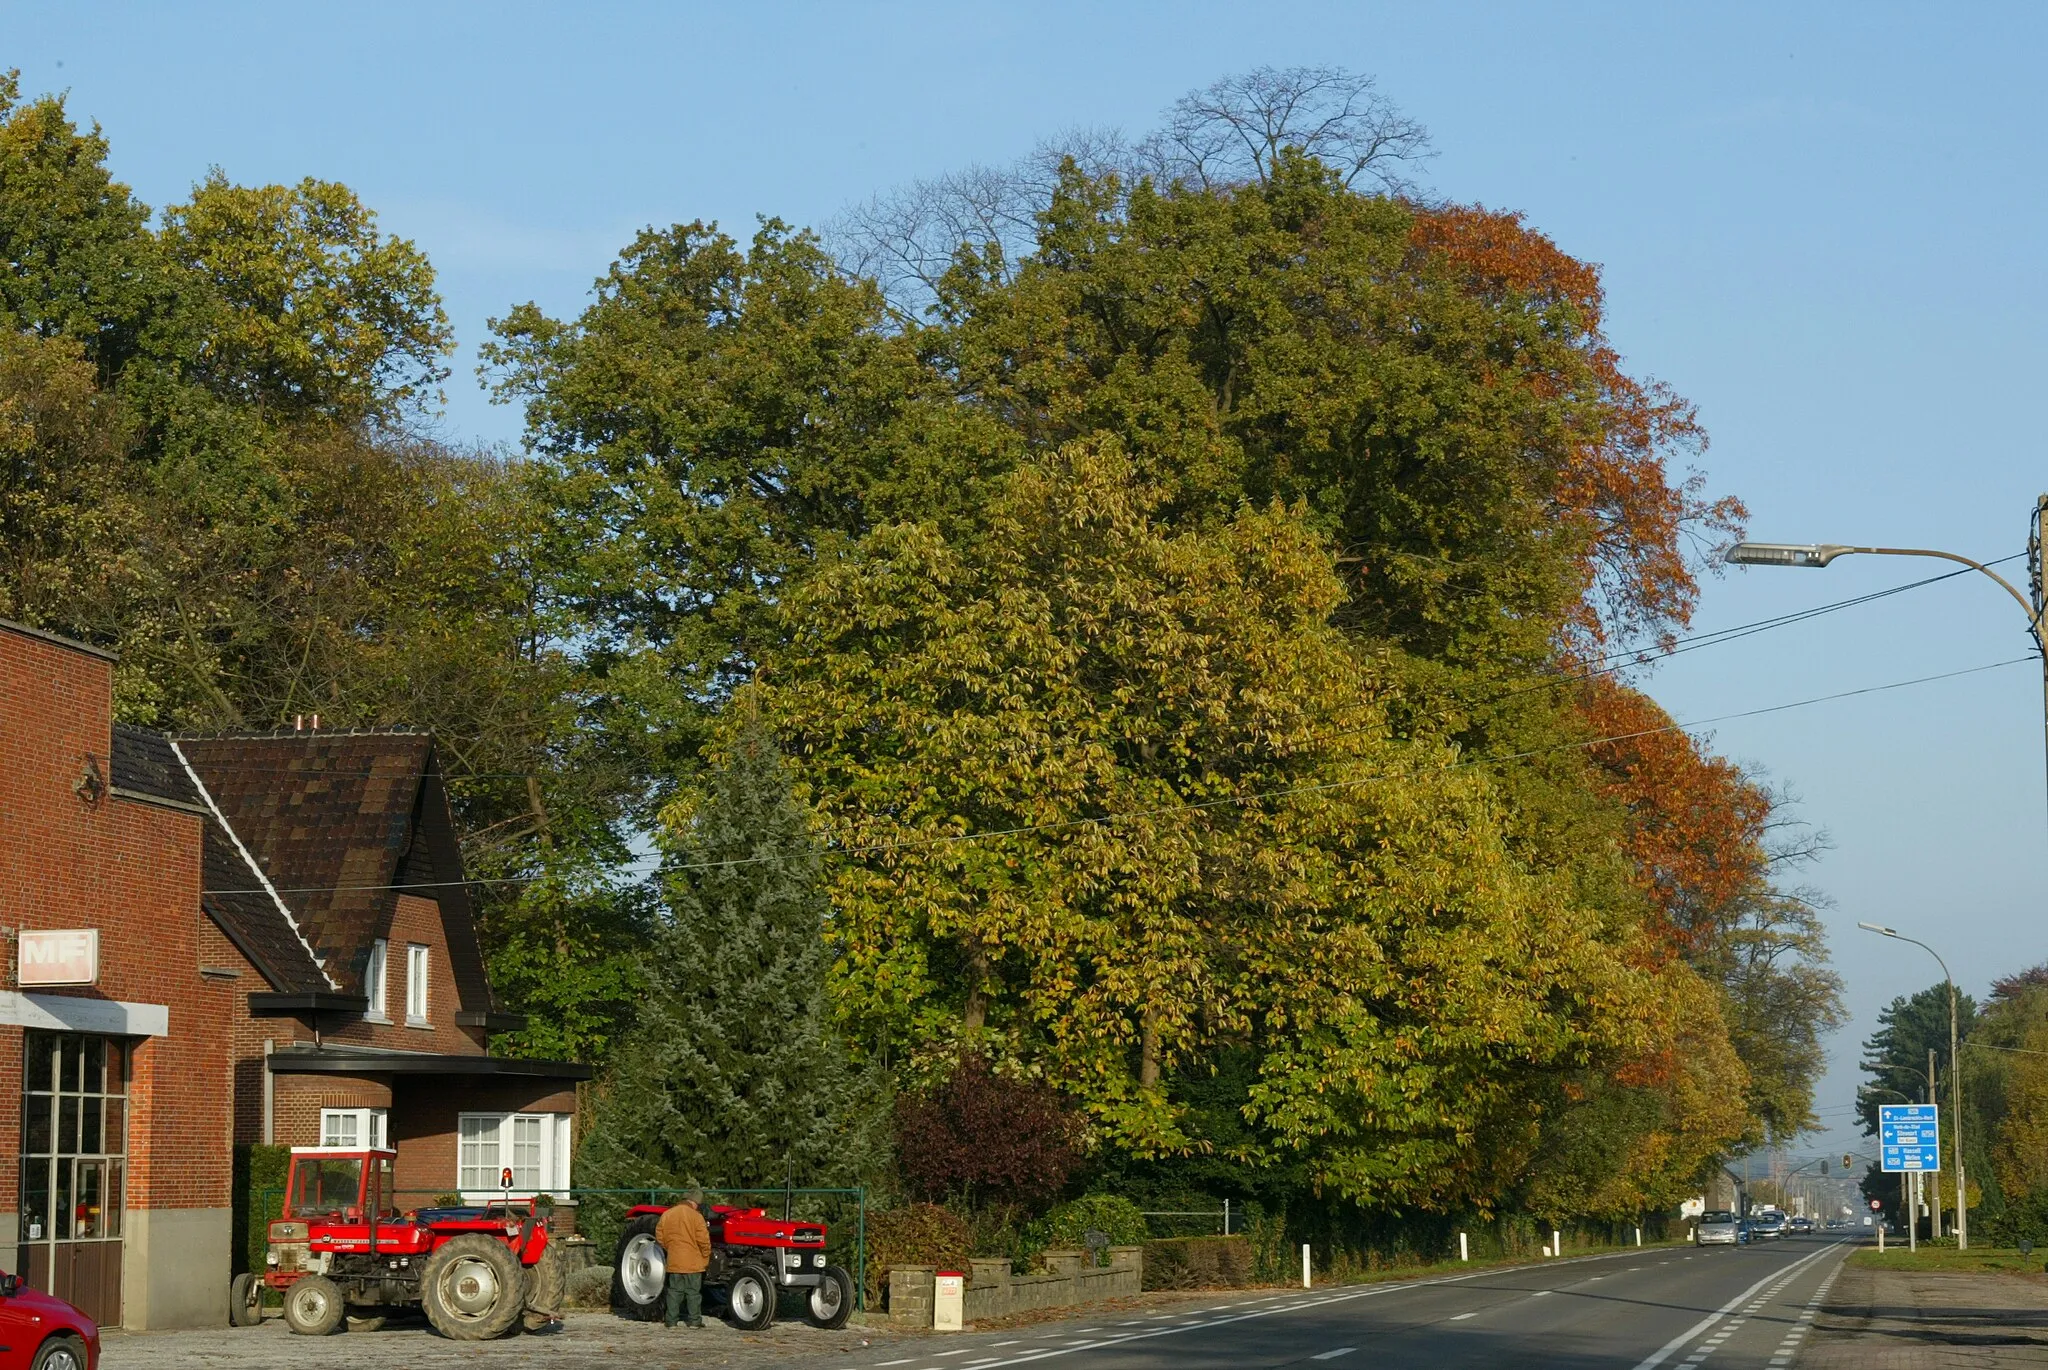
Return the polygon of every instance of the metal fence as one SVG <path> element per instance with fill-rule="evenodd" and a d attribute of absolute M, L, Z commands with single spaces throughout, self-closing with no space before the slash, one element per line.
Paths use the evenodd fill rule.
<path fill-rule="evenodd" d="M 1230 1200 L 1224 1199 L 1219 1209 L 1140 1211 L 1152 1236 L 1159 1237 L 1198 1236 L 1215 1234 L 1230 1235 L 1242 1229 L 1243 1212 L 1241 1208 L 1234 1209 Z"/>
<path fill-rule="evenodd" d="M 609 1264 L 609 1243 L 615 1241 L 625 1213 L 635 1205 L 671 1206 L 681 1200 L 688 1188 L 655 1186 L 643 1188 L 576 1188 L 546 1192 L 538 1197 L 496 1198 L 473 1203 L 451 1190 L 396 1190 L 386 1197 L 401 1212 L 438 1208 L 457 1208 L 506 1213 L 524 1219 L 537 1205 L 544 1212 L 566 1200 L 577 1205 L 577 1232 L 589 1238 L 595 1226 L 598 1247 Z M 865 1187 L 844 1189 L 787 1187 L 726 1189 L 704 1187 L 706 1202 L 740 1208 L 761 1208 L 789 1220 L 822 1223 L 828 1230 L 827 1250 L 845 1249 L 842 1233 L 851 1223 L 856 1308 L 865 1312 L 867 1191 Z M 268 1223 L 281 1215 L 285 1191 L 281 1186 L 254 1190 L 250 1228 L 256 1233 L 267 1232 Z"/>

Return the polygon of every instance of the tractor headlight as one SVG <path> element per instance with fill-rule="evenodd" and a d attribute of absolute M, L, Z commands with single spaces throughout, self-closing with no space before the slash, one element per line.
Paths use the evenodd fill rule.
<path fill-rule="evenodd" d="M 824 1253 L 817 1253 L 812 1258 L 813 1265 L 820 1268 L 825 1266 L 826 1260 Z"/>

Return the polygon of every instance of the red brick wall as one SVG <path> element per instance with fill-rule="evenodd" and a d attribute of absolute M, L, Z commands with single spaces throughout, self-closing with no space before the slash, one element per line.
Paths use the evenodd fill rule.
<path fill-rule="evenodd" d="M 399 894 L 387 947 L 386 1004 L 390 1024 L 373 1023 L 358 1019 L 323 1021 L 323 1040 L 334 1044 L 449 1054 L 484 1054 L 483 1029 L 457 1027 L 454 1016 L 458 1009 L 483 1010 L 489 1006 L 461 1004 L 453 973 L 440 906 L 435 900 L 403 893 Z M 429 946 L 428 1027 L 409 1027 L 405 1021 L 409 944 Z"/>
<path fill-rule="evenodd" d="M 275 1144 L 289 1146 L 315 1146 L 320 1144 L 319 1114 L 323 1108 L 392 1108 L 392 1090 L 385 1078 L 322 1074 L 280 1074 L 275 1077 L 273 1101 Z"/>
<path fill-rule="evenodd" d="M 454 1190 L 458 1179 L 457 1115 L 467 1112 L 501 1112 L 574 1113 L 576 1105 L 575 1091 L 555 1081 L 506 1079 L 460 1084 L 441 1078 L 412 1078 L 396 1077 L 391 1125 L 398 1156 L 395 1167 L 396 1183 L 401 1190 Z"/>
<path fill-rule="evenodd" d="M 214 954 L 204 943 L 199 901 L 201 820 L 195 815 L 109 795 L 89 804 L 73 791 L 90 757 L 111 780 L 111 663 L 103 658 L 0 627 L 0 928 L 99 928 L 100 983 L 66 993 L 168 1006 L 170 1036 L 145 1040 L 134 1053 L 128 1140 L 128 1207 L 225 1208 L 229 1203 L 232 1130 L 230 1056 L 231 989 L 198 973 Z M 0 1198 L 9 1209 L 17 1205 L 21 1030 L 0 1028 Z M 0 973 L 13 988 L 13 947 L 9 938 Z"/>

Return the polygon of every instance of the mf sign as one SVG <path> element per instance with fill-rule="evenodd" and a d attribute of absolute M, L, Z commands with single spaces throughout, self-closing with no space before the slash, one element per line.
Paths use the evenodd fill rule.
<path fill-rule="evenodd" d="M 39 986 L 88 985 L 97 983 L 99 936 L 97 929 L 49 930 L 24 930 L 19 933 L 17 983 L 24 987 Z"/>
<path fill-rule="evenodd" d="M 1931 1104 L 1910 1104 L 1906 1105 L 1880 1105 L 1879 1124 L 1881 1155 L 1881 1169 L 1886 1172 L 1936 1171 L 1940 1169 L 1938 1106 Z"/>

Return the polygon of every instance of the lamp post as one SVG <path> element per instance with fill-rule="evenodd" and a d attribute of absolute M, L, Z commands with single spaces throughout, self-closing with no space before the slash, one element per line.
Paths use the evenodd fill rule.
<path fill-rule="evenodd" d="M 1990 578 L 2013 597 L 2027 615 L 2028 629 L 2043 657 L 2043 696 L 2044 764 L 2048 764 L 2048 588 L 2044 588 L 2044 560 L 2048 560 L 2048 493 L 2037 500 L 2029 530 L 2029 595 L 1988 566 L 1969 557 L 1933 549 L 1897 548 L 1829 544 L 1737 543 L 1723 557 L 1728 564 L 1823 569 L 1841 556 L 1862 554 L 1934 558 L 1961 564 Z"/>
<path fill-rule="evenodd" d="M 1932 947 L 1886 926 L 1859 921 L 1858 928 L 1920 947 L 1934 957 L 1941 969 L 1948 989 L 1951 1059 L 1951 1089 L 1956 1174 L 1958 1194 L 1955 1207 L 1959 1250 L 1967 1250 L 1967 1198 L 1962 1123 L 1962 1089 L 1958 1037 L 1958 1001 L 1953 979 L 1945 962 Z"/>

